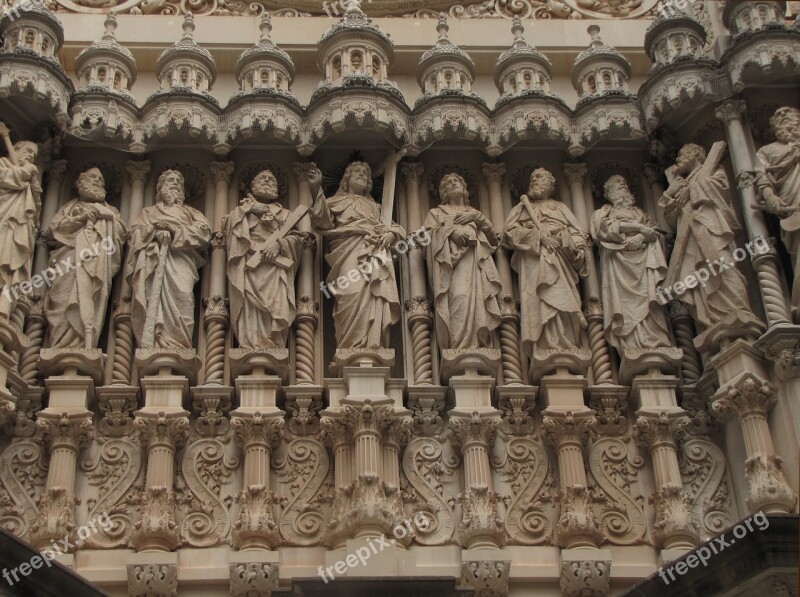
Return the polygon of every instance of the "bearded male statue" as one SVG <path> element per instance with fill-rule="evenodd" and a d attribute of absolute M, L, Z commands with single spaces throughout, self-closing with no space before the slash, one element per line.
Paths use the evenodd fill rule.
<path fill-rule="evenodd" d="M 610 202 L 595 211 L 591 219 L 591 233 L 600 250 L 600 258 L 602 285 L 602 303 L 604 307 L 605 329 L 608 341 L 623 355 L 625 350 L 638 351 L 671 346 L 669 327 L 664 306 L 658 299 L 656 288 L 667 272 L 667 264 L 664 252 L 664 239 L 649 215 L 635 205 L 635 200 L 623 175 L 613 175 L 604 185 L 605 198 Z"/>
<path fill-rule="evenodd" d="M 488 221 L 476 208 L 469 206 L 467 184 L 460 175 L 452 173 L 444 176 L 439 185 L 440 205 L 430 210 L 424 222 L 425 228 L 430 231 L 431 242 L 428 248 L 428 273 L 434 296 L 434 309 L 438 343 L 442 349 L 465 349 L 492 347 L 492 332 L 502 323 L 498 298 L 503 288 L 492 256 L 499 240 Z"/>
<path fill-rule="evenodd" d="M 131 229 L 130 253 L 127 268 L 129 285 L 132 290 L 132 323 L 139 348 L 162 350 L 191 349 L 195 318 L 194 305 L 194 287 L 199 278 L 198 269 L 205 264 L 203 254 L 210 240 L 211 232 L 209 222 L 199 211 L 184 204 L 185 196 L 183 175 L 179 171 L 165 170 L 157 181 L 155 205 L 145 208 L 138 216 Z"/>
<path fill-rule="evenodd" d="M 36 232 L 40 216 L 41 206 L 40 198 L 42 190 L 38 180 L 39 171 L 34 162 L 38 154 L 38 144 L 27 141 L 20 141 L 13 146 L 14 156 L 0 158 L 0 286 L 0 314 L 9 317 L 14 311 L 19 298 L 17 287 L 21 282 L 30 280 L 31 276 L 30 266 L 35 246 Z M 0 133 L 8 134 L 7 128 L 0 122 Z"/>
<path fill-rule="evenodd" d="M 382 223 L 381 207 L 370 195 L 372 187 L 371 168 L 366 162 L 354 162 L 347 167 L 337 193 L 327 200 L 321 190 L 321 173 L 317 170 L 310 179 L 312 191 L 317 196 L 310 212 L 313 225 L 321 231 L 330 244 L 326 260 L 331 269 L 327 280 L 330 288 L 335 292 L 335 305 L 333 311 L 338 349 L 373 349 L 388 348 L 391 326 L 400 320 L 401 307 L 393 262 L 388 248 L 405 237 L 405 230 L 394 222 L 387 226 Z"/>
<path fill-rule="evenodd" d="M 49 346 L 53 348 L 96 348 L 103 325 L 112 282 L 121 265 L 126 228 L 117 209 L 107 203 L 104 177 L 99 169 L 93 167 L 79 175 L 77 183 L 78 198 L 71 200 L 56 213 L 49 230 L 55 247 L 51 252 L 51 266 L 71 261 L 75 267 L 54 278 L 44 304 L 44 310 L 49 326 Z"/>
<path fill-rule="evenodd" d="M 663 288 L 670 294 L 673 290 L 678 294 L 674 298 L 686 304 L 700 331 L 694 341 L 695 345 L 701 352 L 715 351 L 723 337 L 740 337 L 758 334 L 765 326 L 751 311 L 745 278 L 737 267 L 733 257 L 736 236 L 740 228 L 730 202 L 730 189 L 727 174 L 717 159 L 710 158 L 701 146 L 687 143 L 679 152 L 675 164 L 675 178 L 659 201 L 670 224 L 678 224 L 675 244 Z M 709 263 L 724 263 L 727 267 L 709 279 L 707 283 L 690 286 L 686 282 L 701 269 L 706 269 Z M 685 292 L 677 293 L 684 286 Z"/>
<path fill-rule="evenodd" d="M 522 345 L 531 353 L 541 350 L 581 350 L 582 331 L 587 325 L 581 310 L 581 299 L 577 285 L 580 277 L 588 277 L 587 260 L 590 256 L 590 248 L 576 218 L 564 204 L 552 198 L 556 182 L 554 176 L 544 168 L 537 168 L 531 175 L 528 195 L 523 195 L 508 217 L 503 244 L 513 251 L 512 266 L 520 278 Z"/>
<path fill-rule="evenodd" d="M 252 350 L 268 348 L 286 348 L 290 328 L 296 316 L 295 279 L 304 237 L 303 233 L 293 230 L 268 245 L 269 240 L 284 224 L 291 213 L 278 202 L 279 190 L 277 179 L 270 170 L 263 170 L 252 180 L 250 192 L 236 209 L 228 215 L 224 225 L 228 252 L 227 273 L 228 277 L 232 328 L 240 347 Z"/>
<path fill-rule="evenodd" d="M 763 147 L 757 152 L 756 181 L 762 209 L 781 218 L 782 238 L 787 249 L 792 255 L 795 265 L 794 281 L 792 292 L 792 307 L 796 317 L 800 308 L 800 211 L 800 110 L 790 107 L 780 107 L 770 121 L 777 141 Z"/>

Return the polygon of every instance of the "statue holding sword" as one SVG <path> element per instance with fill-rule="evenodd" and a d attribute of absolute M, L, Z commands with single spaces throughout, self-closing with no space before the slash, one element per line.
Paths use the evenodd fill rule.
<path fill-rule="evenodd" d="M 227 216 L 224 226 L 228 252 L 227 274 L 228 278 L 232 328 L 240 347 L 252 350 L 286 347 L 291 326 L 297 315 L 295 288 L 295 277 L 300 260 L 302 246 L 308 235 L 296 230 L 296 226 L 308 211 L 304 205 L 291 212 L 278 203 L 279 191 L 277 179 L 270 170 L 263 170 L 255 176 L 251 184 L 251 191 L 236 209 Z"/>
<path fill-rule="evenodd" d="M 179 171 L 165 170 L 157 181 L 155 205 L 145 208 L 134 222 L 131 231 L 130 249 L 127 267 L 128 282 L 132 292 L 132 323 L 139 348 L 151 350 L 191 349 L 195 318 L 194 303 L 194 287 L 199 279 L 198 269 L 205 264 L 203 253 L 208 245 L 211 234 L 209 222 L 198 210 L 185 205 L 184 177 Z"/>

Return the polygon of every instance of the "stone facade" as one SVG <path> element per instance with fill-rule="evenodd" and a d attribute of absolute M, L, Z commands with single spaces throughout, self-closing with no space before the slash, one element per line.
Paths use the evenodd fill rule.
<path fill-rule="evenodd" d="M 796 515 L 800 443 L 798 244 L 800 27 L 796 3 L 628 0 L 413 1 L 281 2 L 50 0 L 18 3 L 0 18 L 0 131 L 7 155 L 0 160 L 0 450 L 0 519 L 2 526 L 114 596 L 333 594 L 365 588 L 403 596 L 402 584 L 441 595 L 618 595 L 751 514 Z"/>

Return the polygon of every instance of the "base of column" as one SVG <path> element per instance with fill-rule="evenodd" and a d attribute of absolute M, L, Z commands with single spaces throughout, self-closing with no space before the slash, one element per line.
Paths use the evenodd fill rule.
<path fill-rule="evenodd" d="M 559 375 L 562 371 L 585 377 L 591 364 L 591 351 L 584 349 L 551 349 L 547 350 L 533 350 L 530 366 L 530 378 L 533 383 L 538 383 L 544 376 L 553 372 Z"/>
<path fill-rule="evenodd" d="M 565 370 L 561 370 L 555 374 L 543 376 L 540 385 L 543 402 L 548 410 L 558 412 L 575 411 L 586 409 L 584 398 L 584 392 L 588 385 L 586 378 L 582 375 L 572 374 Z"/>
<path fill-rule="evenodd" d="M 187 377 L 191 386 L 195 386 L 197 375 L 202 365 L 195 350 L 191 349 L 169 350 L 163 350 L 137 349 L 135 355 L 139 376 L 168 375 L 173 373 Z"/>
<path fill-rule="evenodd" d="M 330 366 L 331 371 L 336 375 L 342 374 L 345 367 L 374 367 L 379 368 L 383 367 L 390 368 L 395 364 L 395 351 L 391 349 L 379 348 L 381 349 L 336 349 L 334 359 Z"/>
<path fill-rule="evenodd" d="M 441 362 L 440 367 L 442 380 L 446 383 L 455 375 L 476 376 L 480 374 L 494 377 L 501 365 L 501 351 L 497 349 L 481 349 L 457 350 L 443 349 L 441 355 Z"/>
<path fill-rule="evenodd" d="M 763 353 L 744 340 L 739 339 L 709 360 L 707 367 L 716 371 L 721 389 L 745 372 L 749 372 L 764 380 L 769 379 Z"/>
<path fill-rule="evenodd" d="M 621 384 L 629 385 L 635 376 L 650 371 L 658 371 L 664 375 L 674 374 L 680 366 L 683 356 L 683 351 L 679 348 L 655 348 L 635 351 L 623 349 L 621 356 L 621 364 L 619 374 Z"/>
<path fill-rule="evenodd" d="M 49 398 L 47 411 L 54 414 L 69 413 L 82 413 L 88 410 L 94 399 L 94 384 L 92 378 L 75 374 L 73 375 L 52 376 L 45 380 L 45 385 Z"/>
<path fill-rule="evenodd" d="M 666 412 L 670 414 L 684 411 L 678 406 L 677 401 L 676 390 L 681 382 L 676 376 L 666 375 L 656 371 L 652 371 L 646 374 L 636 377 L 632 383 L 632 394 L 636 400 L 635 405 L 637 409 L 655 412 Z"/>
<path fill-rule="evenodd" d="M 455 412 L 467 415 L 477 412 L 484 416 L 492 416 L 501 414 L 492 406 L 492 396 L 495 383 L 495 377 L 475 375 L 465 375 L 461 376 L 451 376 L 449 383 L 450 391 L 453 398 L 454 407 L 451 413 Z"/>
<path fill-rule="evenodd" d="M 236 379 L 243 375 L 274 375 L 278 377 L 284 382 L 288 380 L 289 364 L 289 349 L 268 349 L 256 350 L 239 348 L 230 350 L 229 355 L 231 371 L 231 376 Z"/>
<path fill-rule="evenodd" d="M 166 373 L 142 378 L 141 384 L 144 394 L 144 406 L 142 411 L 149 412 L 183 412 L 184 400 L 188 397 L 190 380 L 185 377 Z"/>
<path fill-rule="evenodd" d="M 96 386 L 101 384 L 104 372 L 106 356 L 100 349 L 82 349 L 78 348 L 70 349 L 50 348 L 40 350 L 39 361 L 39 371 L 44 376 L 61 375 L 70 370 L 75 373 L 79 372 L 92 378 Z"/>

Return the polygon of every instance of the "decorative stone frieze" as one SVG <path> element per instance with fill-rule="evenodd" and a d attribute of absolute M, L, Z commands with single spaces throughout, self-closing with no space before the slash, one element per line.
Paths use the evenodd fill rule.
<path fill-rule="evenodd" d="M 130 597 L 176 597 L 178 586 L 178 567 L 176 563 L 165 564 L 157 563 L 148 564 L 127 564 L 127 573 L 129 588 Z"/>
<path fill-rule="evenodd" d="M 473 589 L 476 597 L 500 597 L 508 594 L 509 586 L 509 575 L 512 561 L 506 560 L 471 560 L 462 562 L 461 573 L 461 585 Z"/>

